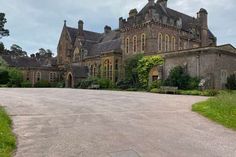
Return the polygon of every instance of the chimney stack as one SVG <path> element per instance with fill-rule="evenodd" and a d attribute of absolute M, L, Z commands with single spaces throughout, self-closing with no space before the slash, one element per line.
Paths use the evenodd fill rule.
<path fill-rule="evenodd" d="M 111 27 L 106 25 L 104 28 L 104 33 L 106 34 L 110 32 L 111 32 L 112 28 Z"/>
<path fill-rule="evenodd" d="M 150 6 L 154 6 L 155 4 L 155 0 L 148 0 L 149 7 Z"/>
<path fill-rule="evenodd" d="M 78 29 L 80 34 L 83 33 L 83 28 L 84 22 L 81 20 L 79 20 L 78 25 Z"/>
<path fill-rule="evenodd" d="M 167 8 L 167 4 L 168 0 L 158 0 L 157 3 L 159 3 L 162 7 Z"/>
<path fill-rule="evenodd" d="M 201 46 L 203 47 L 208 46 L 208 13 L 206 9 L 201 8 L 199 12 L 197 13 L 197 17 L 199 21 L 200 25 L 201 37 Z"/>

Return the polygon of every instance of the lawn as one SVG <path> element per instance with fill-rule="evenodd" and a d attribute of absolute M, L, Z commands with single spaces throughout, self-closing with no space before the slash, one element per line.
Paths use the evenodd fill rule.
<path fill-rule="evenodd" d="M 7 115 L 5 110 L 1 107 L 0 108 L 0 157 L 11 157 L 12 153 L 16 147 L 16 139 L 12 131 L 11 124 L 12 126 L 12 122 L 8 115 Z"/>
<path fill-rule="evenodd" d="M 192 110 L 199 113 L 204 116 L 228 128 L 232 128 L 230 129 L 236 130 L 236 93 L 235 91 L 233 92 L 222 92 L 217 96 L 213 98 L 211 98 L 206 101 L 195 104 L 193 106 Z"/>

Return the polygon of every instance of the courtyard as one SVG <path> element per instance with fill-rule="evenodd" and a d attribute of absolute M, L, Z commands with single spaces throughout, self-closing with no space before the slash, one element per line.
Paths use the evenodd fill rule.
<path fill-rule="evenodd" d="M 70 89 L 0 89 L 0 102 L 7 110 L 12 117 L 14 124 L 14 131 L 17 135 L 18 145 L 15 157 L 200 157 L 198 156 L 207 157 L 232 157 L 236 156 L 236 133 L 217 124 L 191 111 L 192 104 L 208 99 L 205 97 L 168 95 L 163 95 L 135 92 L 105 91 L 101 91 Z"/>

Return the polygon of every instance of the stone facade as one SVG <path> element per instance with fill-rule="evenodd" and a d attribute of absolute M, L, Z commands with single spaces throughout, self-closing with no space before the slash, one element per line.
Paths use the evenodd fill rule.
<path fill-rule="evenodd" d="M 40 70 L 44 79 L 49 78 L 51 70 L 56 72 L 57 80 L 64 80 L 67 87 L 75 87 L 80 79 L 85 79 L 89 77 L 100 77 L 108 79 L 115 83 L 124 78 L 124 63 L 126 59 L 140 53 L 146 55 L 160 55 L 165 58 L 165 62 L 163 66 L 159 67 L 153 67 L 150 72 L 150 81 L 158 79 L 166 79 L 170 70 L 174 67 L 179 65 L 184 66 L 190 75 L 202 79 L 206 80 L 208 88 L 224 88 L 225 82 L 225 78 L 236 71 L 235 63 L 236 55 L 235 49 L 232 45 L 216 46 L 217 39 L 210 30 L 208 26 L 208 12 L 204 9 L 200 9 L 196 17 L 192 17 L 169 8 L 167 0 L 148 0 L 146 5 L 139 11 L 136 9 L 131 9 L 127 19 L 120 17 L 118 30 L 105 25 L 103 33 L 99 33 L 85 30 L 83 21 L 79 19 L 77 28 L 68 27 L 65 20 L 57 48 L 58 53 L 56 66 L 49 66 L 45 71 L 45 65 L 37 66 L 29 66 L 25 73 L 29 73 L 34 79 L 29 80 L 35 81 L 35 73 Z"/>

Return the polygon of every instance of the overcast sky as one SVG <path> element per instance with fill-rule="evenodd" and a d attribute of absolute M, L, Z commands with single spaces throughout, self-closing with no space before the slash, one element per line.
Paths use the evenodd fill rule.
<path fill-rule="evenodd" d="M 35 53 L 40 48 L 50 49 L 55 53 L 59 38 L 63 26 L 63 22 L 66 18 L 68 26 L 77 27 L 77 20 L 82 19 L 85 24 L 85 29 L 93 31 L 102 32 L 105 25 L 109 25 L 113 28 L 118 28 L 118 21 L 119 17 L 127 17 L 130 9 L 135 8 L 139 10 L 149 1 L 147 0 L 72 0 L 68 0 L 64 1 L 60 0 L 1 0 L 0 11 L 6 13 L 6 17 L 8 21 L 6 28 L 10 30 L 10 36 L 0 39 L 6 46 L 8 48 L 13 44 L 17 44 L 29 53 Z M 236 47 L 236 33 L 235 29 L 236 23 L 236 16 L 235 12 L 236 4 L 236 0 L 168 0 L 168 7 L 185 13 L 191 16 L 196 16 L 196 14 L 200 8 L 204 8 L 208 10 L 209 16 L 209 26 L 211 30 L 218 38 L 218 44 L 230 43 Z"/>

